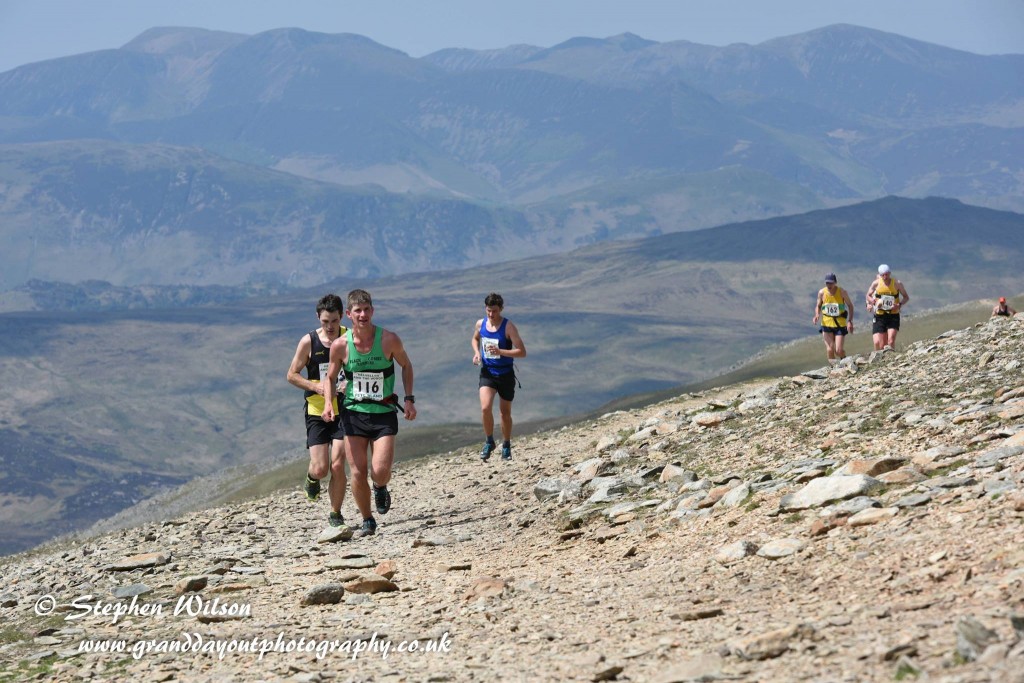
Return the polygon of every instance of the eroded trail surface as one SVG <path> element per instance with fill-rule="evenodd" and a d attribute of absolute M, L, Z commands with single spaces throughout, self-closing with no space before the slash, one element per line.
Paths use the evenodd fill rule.
<path fill-rule="evenodd" d="M 1024 681 L 1024 319 L 1001 319 L 887 352 L 788 378 L 683 397 L 514 441 L 514 461 L 481 463 L 474 448 L 401 465 L 392 483 L 394 504 L 373 538 L 318 543 L 328 509 L 324 500 L 309 504 L 299 490 L 10 558 L 2 565 L 0 679 L 181 681 L 266 680 L 322 681 L 713 681 Z M 124 652 L 82 652 L 120 644 Z"/>

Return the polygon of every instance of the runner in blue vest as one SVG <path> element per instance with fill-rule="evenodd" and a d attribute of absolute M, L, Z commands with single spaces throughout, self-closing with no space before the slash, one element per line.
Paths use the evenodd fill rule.
<path fill-rule="evenodd" d="M 332 403 L 334 383 L 343 369 L 347 380 L 341 414 L 346 436 L 348 460 L 350 468 L 352 496 L 363 518 L 359 534 L 368 537 L 376 532 L 377 525 L 370 508 L 370 487 L 367 481 L 368 474 L 372 479 L 374 503 L 379 514 L 386 514 L 392 505 L 387 485 L 391 479 L 394 456 L 394 442 L 398 429 L 397 411 L 402 410 L 407 421 L 416 419 L 415 399 L 413 393 L 413 367 L 400 338 L 395 334 L 371 323 L 374 310 L 370 294 L 357 288 L 347 295 L 347 314 L 353 327 L 331 346 L 323 419 L 328 422 L 334 416 Z M 405 395 L 401 402 L 393 391 L 396 361 L 400 366 Z M 368 466 L 368 453 L 372 442 L 372 463 Z"/>
<path fill-rule="evenodd" d="M 500 294 L 490 293 L 484 300 L 486 317 L 477 321 L 472 339 L 473 363 L 481 366 L 479 382 L 479 393 L 482 415 L 482 423 L 486 439 L 480 458 L 486 462 L 496 447 L 493 435 L 494 428 L 493 405 L 495 394 L 500 397 L 501 430 L 503 437 L 501 456 L 503 460 L 511 460 L 512 405 L 516 383 L 513 364 L 515 358 L 524 358 L 526 354 L 525 346 L 515 325 L 510 321 L 502 317 L 503 299 Z"/>

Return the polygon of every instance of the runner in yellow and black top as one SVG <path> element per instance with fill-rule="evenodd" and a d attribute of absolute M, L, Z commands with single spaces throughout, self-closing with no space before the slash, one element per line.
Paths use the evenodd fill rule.
<path fill-rule="evenodd" d="M 900 314 L 902 307 L 906 305 L 910 298 L 902 282 L 892 277 L 889 265 L 881 264 L 878 268 L 878 277 L 873 281 L 866 294 L 867 309 L 874 314 L 872 330 L 874 350 L 891 350 L 895 348 L 895 342 L 900 326 Z"/>
<path fill-rule="evenodd" d="M 357 288 L 349 293 L 347 299 L 347 314 L 353 327 L 340 341 L 331 346 L 326 398 L 333 398 L 333 382 L 343 369 L 347 380 L 342 417 L 346 435 L 349 464 L 352 476 L 352 495 L 363 517 L 360 536 L 375 534 L 377 525 L 370 508 L 370 487 L 367 482 L 368 474 L 372 478 L 374 503 L 379 514 L 387 513 L 391 505 L 391 497 L 387 487 L 391 477 L 394 457 L 394 440 L 398 430 L 396 410 L 402 410 L 407 421 L 416 419 L 415 398 L 413 394 L 413 367 L 400 338 L 394 333 L 374 325 L 371 320 L 374 312 L 370 293 Z M 405 395 L 401 402 L 393 391 L 395 361 L 400 365 Z M 337 409 L 325 401 L 322 418 L 328 422 L 335 416 Z M 371 466 L 368 472 L 368 452 L 373 442 Z"/>
<path fill-rule="evenodd" d="M 848 292 L 837 284 L 837 276 L 833 273 L 827 273 L 824 279 L 825 286 L 818 292 L 813 319 L 814 324 L 822 323 L 819 329 L 825 343 L 827 359 L 831 365 L 845 357 L 844 344 L 845 334 L 853 334 L 853 305 Z"/>
<path fill-rule="evenodd" d="M 330 525 L 338 528 L 345 525 L 340 511 L 346 488 L 344 431 L 338 416 L 326 422 L 322 417 L 325 401 L 325 386 L 323 379 L 327 376 L 329 353 L 333 343 L 347 329 L 340 324 L 344 304 L 336 294 L 327 294 L 318 301 L 316 311 L 321 326 L 301 338 L 286 375 L 287 382 L 305 391 L 303 410 L 310 461 L 304 486 L 307 497 L 312 501 L 318 500 L 321 488 L 320 482 L 330 471 L 331 478 L 328 488 L 331 507 L 328 520 Z M 304 367 L 307 373 L 305 379 L 300 373 Z M 337 408 L 336 400 L 332 405 Z"/>

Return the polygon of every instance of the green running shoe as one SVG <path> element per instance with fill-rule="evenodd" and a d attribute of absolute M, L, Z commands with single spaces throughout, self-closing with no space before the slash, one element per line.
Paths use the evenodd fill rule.
<path fill-rule="evenodd" d="M 304 485 L 304 489 L 306 496 L 309 501 L 316 501 L 319 497 L 321 489 L 321 485 L 319 480 L 313 479 L 307 474 Z"/>

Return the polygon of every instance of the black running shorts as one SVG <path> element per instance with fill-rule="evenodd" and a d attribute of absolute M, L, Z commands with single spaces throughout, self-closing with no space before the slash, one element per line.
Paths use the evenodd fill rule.
<path fill-rule="evenodd" d="M 493 375 L 488 371 L 486 367 L 481 367 L 479 383 L 479 387 L 487 387 L 496 389 L 500 398 L 507 401 L 511 401 L 514 399 L 516 383 L 514 372 L 510 372 L 499 375 Z"/>
<path fill-rule="evenodd" d="M 872 330 L 873 334 L 886 333 L 888 329 L 900 330 L 900 314 L 887 314 L 885 315 L 874 315 Z"/>
<path fill-rule="evenodd" d="M 345 434 L 350 437 L 352 436 L 366 438 L 373 441 L 385 436 L 395 436 L 398 431 L 398 422 L 397 413 L 393 411 L 385 413 L 366 413 L 348 409 L 343 412 L 342 421 L 344 425 Z"/>
<path fill-rule="evenodd" d="M 308 414 L 307 407 L 303 405 L 307 435 L 307 448 L 317 445 L 328 444 L 334 440 L 339 440 L 343 439 L 345 434 L 340 416 L 336 416 L 334 421 L 328 423 L 318 416 Z"/>

